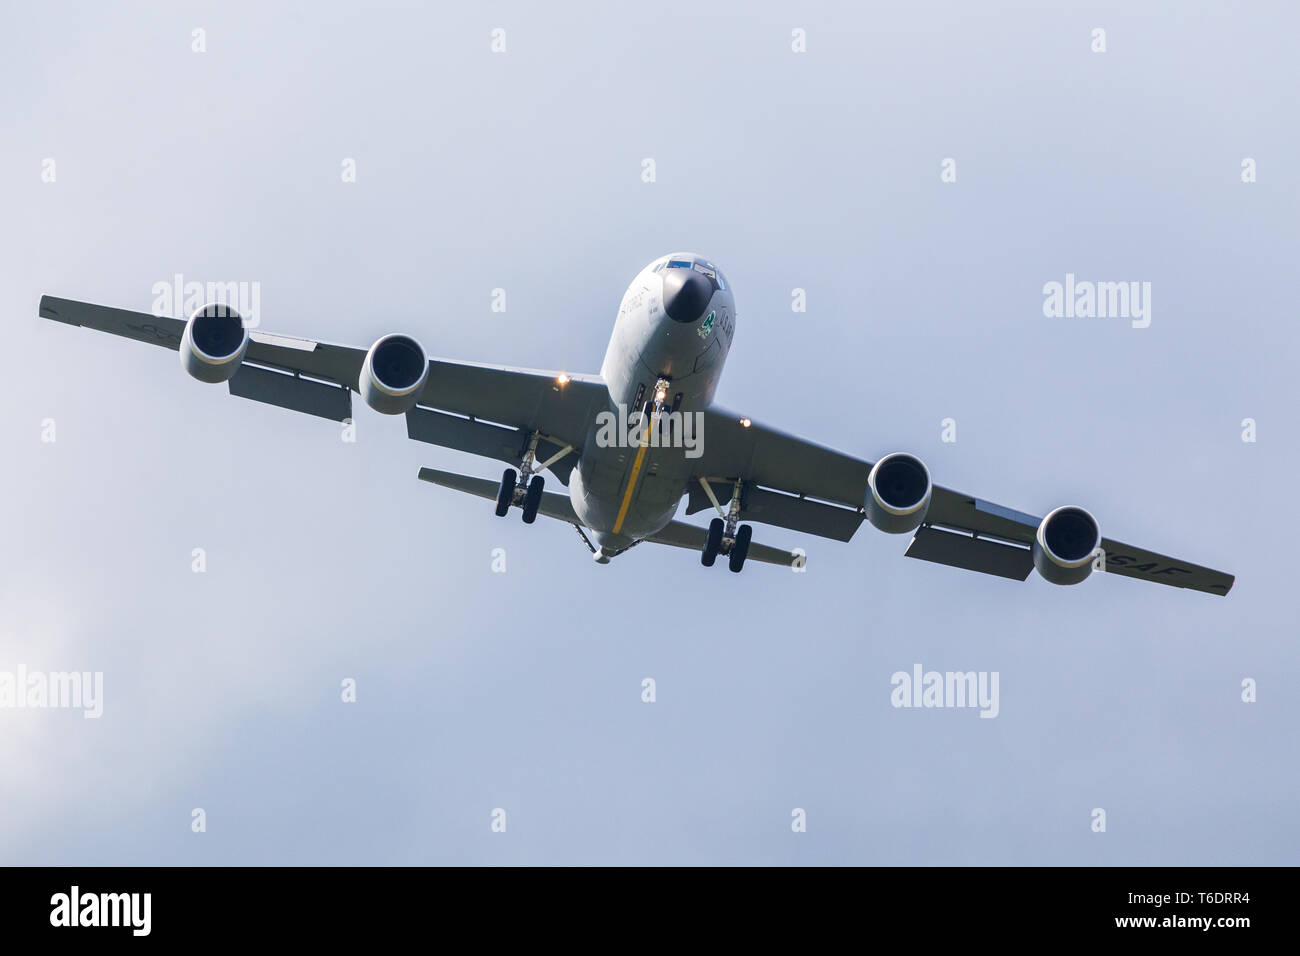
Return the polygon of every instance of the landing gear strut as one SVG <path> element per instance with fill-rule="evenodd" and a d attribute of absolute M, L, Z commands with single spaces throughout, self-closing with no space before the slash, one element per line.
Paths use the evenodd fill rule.
<path fill-rule="evenodd" d="M 522 507 L 524 523 L 531 524 L 536 519 L 543 496 L 544 478 L 540 473 L 573 450 L 572 445 L 566 445 L 550 458 L 540 463 L 536 463 L 536 453 L 539 440 L 543 437 L 540 432 L 532 432 L 518 472 L 511 468 L 505 469 L 497 495 L 495 511 L 496 516 L 504 517 L 513 505 Z"/>
<path fill-rule="evenodd" d="M 701 557 L 701 563 L 707 567 L 712 566 L 719 554 L 727 554 L 730 571 L 738 573 L 743 569 L 752 536 L 752 527 L 746 523 L 738 525 L 740 512 L 740 498 L 742 483 L 738 480 L 734 482 L 732 496 L 728 509 L 724 512 L 706 478 L 699 478 L 700 484 L 720 515 L 711 521 Z"/>

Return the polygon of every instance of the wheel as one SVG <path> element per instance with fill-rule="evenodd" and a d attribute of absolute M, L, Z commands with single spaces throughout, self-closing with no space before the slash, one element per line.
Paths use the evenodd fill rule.
<path fill-rule="evenodd" d="M 729 555 L 729 566 L 730 570 L 737 573 L 742 570 L 747 554 L 752 534 L 752 527 L 743 523 L 737 530 L 736 537 Z"/>
<path fill-rule="evenodd" d="M 701 556 L 701 563 L 708 568 L 713 565 L 721 547 L 724 525 L 722 518 L 714 518 L 710 524 L 704 547 Z"/>
<path fill-rule="evenodd" d="M 541 501 L 544 485 L 544 478 L 540 475 L 534 475 L 529 483 L 522 506 L 524 523 L 530 524 L 535 521 Z"/>
<path fill-rule="evenodd" d="M 504 471 L 496 502 L 495 511 L 496 516 L 505 516 L 511 505 L 517 479 L 517 475 L 514 469 L 508 468 Z"/>

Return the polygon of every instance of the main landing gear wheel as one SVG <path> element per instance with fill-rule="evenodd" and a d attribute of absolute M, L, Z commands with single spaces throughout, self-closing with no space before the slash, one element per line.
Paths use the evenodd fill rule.
<path fill-rule="evenodd" d="M 529 483 L 522 506 L 524 523 L 530 524 L 535 521 L 541 501 L 544 485 L 544 478 L 540 475 L 534 475 Z"/>
<path fill-rule="evenodd" d="M 706 540 L 701 557 L 701 563 L 708 568 L 713 565 L 719 553 L 723 539 L 724 523 L 721 518 L 714 518 L 710 524 Z"/>
<path fill-rule="evenodd" d="M 742 524 L 737 530 L 736 536 L 729 554 L 729 567 L 732 572 L 740 572 L 743 567 L 747 554 L 752 534 L 752 527 L 747 524 Z"/>
<path fill-rule="evenodd" d="M 507 514 L 512 502 L 517 480 L 517 475 L 514 469 L 508 468 L 504 471 L 496 502 L 495 511 L 496 516 L 502 517 Z"/>

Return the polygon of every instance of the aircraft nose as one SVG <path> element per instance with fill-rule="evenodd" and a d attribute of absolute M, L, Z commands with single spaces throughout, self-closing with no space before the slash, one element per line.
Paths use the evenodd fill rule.
<path fill-rule="evenodd" d="M 685 323 L 693 322 L 701 317 L 713 294 L 713 287 L 708 277 L 693 269 L 674 268 L 663 271 L 663 297 L 665 312 L 675 321 Z"/>

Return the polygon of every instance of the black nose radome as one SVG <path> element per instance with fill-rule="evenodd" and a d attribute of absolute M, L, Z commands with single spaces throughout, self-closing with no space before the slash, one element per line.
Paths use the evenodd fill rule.
<path fill-rule="evenodd" d="M 675 321 L 685 323 L 694 322 L 701 317 L 713 294 L 713 287 L 708 277 L 693 269 L 674 268 L 663 271 L 663 295 L 665 312 Z"/>

